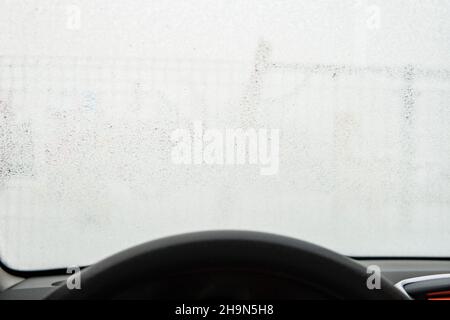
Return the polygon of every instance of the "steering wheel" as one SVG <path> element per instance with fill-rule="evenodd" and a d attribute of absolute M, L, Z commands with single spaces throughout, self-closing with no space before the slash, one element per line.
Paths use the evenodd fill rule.
<path fill-rule="evenodd" d="M 381 276 L 381 289 L 369 290 L 367 284 L 368 275 L 365 267 L 351 259 L 318 246 L 295 239 L 266 233 L 239 231 L 207 231 L 174 236 L 148 242 L 121 252 L 82 270 L 80 274 L 81 290 L 68 289 L 65 282 L 61 285 L 46 298 L 51 299 L 106 299 L 125 298 L 154 299 L 302 299 L 328 298 L 349 299 L 407 299 L 404 295 L 387 280 Z"/>

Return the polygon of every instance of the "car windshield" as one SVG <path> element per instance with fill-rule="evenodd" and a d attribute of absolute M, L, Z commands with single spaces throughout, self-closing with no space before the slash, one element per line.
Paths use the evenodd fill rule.
<path fill-rule="evenodd" d="M 227 229 L 264 231 L 306 240 L 354 257 L 450 257 L 450 2 L 443 0 L 367 0 L 321 1 L 289 0 L 101 1 L 7 0 L 0 2 L 0 258 L 5 265 L 18 270 L 39 270 L 88 265 L 127 247 L 161 237 L 193 231 Z"/>

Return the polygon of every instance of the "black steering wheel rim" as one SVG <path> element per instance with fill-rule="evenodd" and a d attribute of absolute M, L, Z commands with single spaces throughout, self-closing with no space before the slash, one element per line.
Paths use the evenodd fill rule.
<path fill-rule="evenodd" d="M 311 243 L 287 237 L 267 233 L 244 231 L 207 231 L 178 235 L 152 241 L 124 250 L 81 271 L 82 290 L 69 290 L 64 283 L 48 296 L 48 299 L 100 299 L 111 298 L 132 284 L 143 280 L 162 279 L 181 270 L 194 270 L 200 268 L 230 268 L 237 267 L 250 269 L 255 267 L 275 273 L 284 274 L 294 278 L 304 279 L 344 299 L 386 299 L 390 300 L 405 299 L 404 295 L 387 280 L 381 276 L 381 289 L 369 290 L 367 284 L 368 275 L 364 266 L 349 258 Z M 156 293 L 151 299 L 160 299 Z"/>

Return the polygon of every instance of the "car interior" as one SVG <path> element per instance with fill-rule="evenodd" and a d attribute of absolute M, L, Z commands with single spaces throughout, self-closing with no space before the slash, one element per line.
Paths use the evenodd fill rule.
<path fill-rule="evenodd" d="M 148 300 L 181 301 L 404 300 L 450 301 L 450 0 L 188 0 L 178 1 L 156 0 L 18 0 L 0 2 L 0 300 Z M 238 312 L 258 312 L 247 306 Z M 202 309 L 183 309 L 179 312 L 198 312 Z"/>
<path fill-rule="evenodd" d="M 304 241 L 264 233 L 235 231 L 210 231 L 171 237 L 149 242 L 116 254 L 85 269 L 81 273 L 85 289 L 81 290 L 69 290 L 66 285 L 68 275 L 54 271 L 38 274 L 11 275 L 2 269 L 2 291 L 0 299 L 40 300 L 45 299 L 142 299 L 193 300 L 273 300 L 371 299 L 396 300 L 448 300 L 450 288 L 450 262 L 445 260 L 419 259 L 352 259 Z M 380 290 L 368 290 L 366 286 L 366 268 L 370 265 L 379 265 L 384 271 Z"/>

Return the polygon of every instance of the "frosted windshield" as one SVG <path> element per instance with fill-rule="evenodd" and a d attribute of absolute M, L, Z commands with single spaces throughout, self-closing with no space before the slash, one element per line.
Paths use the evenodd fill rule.
<path fill-rule="evenodd" d="M 12 268 L 23 270 L 47 269 L 89 264 L 127 247 L 164 236 L 199 230 L 232 229 L 266 231 L 310 241 L 350 256 L 450 256 L 450 3 L 446 1 L 298 1 L 223 0 L 167 1 L 14 1 L 0 2 L 0 259 Z"/>

